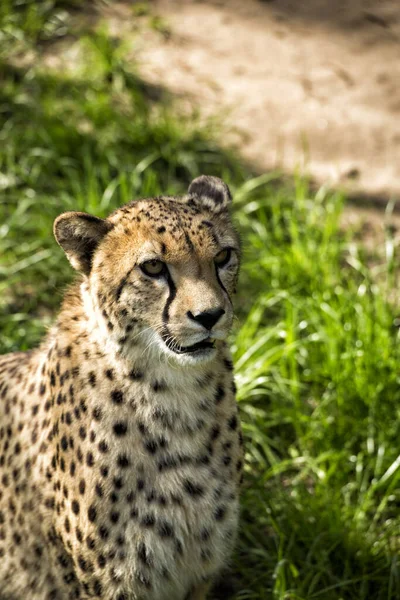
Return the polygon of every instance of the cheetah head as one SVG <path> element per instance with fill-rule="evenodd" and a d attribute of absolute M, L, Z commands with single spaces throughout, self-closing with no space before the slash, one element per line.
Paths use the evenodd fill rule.
<path fill-rule="evenodd" d="M 86 309 L 95 327 L 102 331 L 104 338 L 115 343 L 120 353 L 127 355 L 137 349 L 147 350 L 175 360 L 182 365 L 203 363 L 210 360 L 230 331 L 233 317 L 232 300 L 236 285 L 240 258 L 239 241 L 229 215 L 231 196 L 227 185 L 217 177 L 201 176 L 192 182 L 186 195 L 182 197 L 161 197 L 134 201 L 118 209 L 105 220 L 81 212 L 67 212 L 57 217 L 54 226 L 56 240 L 64 250 L 73 267 L 83 275 L 82 288 Z"/>

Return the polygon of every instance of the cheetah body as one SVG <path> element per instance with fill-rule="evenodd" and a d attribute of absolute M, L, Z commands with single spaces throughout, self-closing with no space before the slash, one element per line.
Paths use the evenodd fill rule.
<path fill-rule="evenodd" d="M 215 182 L 203 177 L 202 185 L 183 199 L 168 198 L 136 202 L 108 217 L 112 225 L 90 253 L 90 272 L 85 267 L 85 236 L 79 228 L 79 243 L 63 244 L 69 258 L 85 275 L 67 294 L 58 321 L 41 347 L 33 352 L 13 354 L 0 358 L 0 477 L 0 597 L 4 599 L 59 600 L 98 598 L 109 600 L 177 600 L 205 598 L 205 589 L 226 562 L 234 544 L 238 518 L 238 486 L 242 467 L 240 430 L 235 400 L 231 360 L 225 339 L 217 339 L 210 359 L 174 355 L 174 346 L 167 352 L 161 351 L 156 325 L 145 320 L 146 311 L 156 303 L 173 333 L 179 330 L 183 309 L 191 299 L 188 280 L 202 290 L 196 301 L 204 304 L 212 298 L 229 304 L 236 274 L 219 275 L 217 284 L 203 273 L 176 273 L 166 282 L 141 275 L 128 243 L 141 227 L 148 238 L 156 230 L 168 264 L 173 262 L 168 253 L 180 253 L 180 267 L 192 260 L 201 265 L 207 241 L 226 236 L 231 227 L 226 210 L 212 212 Z M 134 243 L 142 249 L 147 241 L 139 237 Z M 125 235 L 123 246 L 117 243 Z"/>

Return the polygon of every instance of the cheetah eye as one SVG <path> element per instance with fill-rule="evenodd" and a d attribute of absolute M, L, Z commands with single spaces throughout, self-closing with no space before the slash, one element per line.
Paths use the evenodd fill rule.
<path fill-rule="evenodd" d="M 143 262 L 140 266 L 141 270 L 147 275 L 151 277 L 156 277 L 161 275 L 165 272 L 166 268 L 165 264 L 159 260 L 154 259 Z"/>
<path fill-rule="evenodd" d="M 214 262 L 216 266 L 220 268 L 228 264 L 231 258 L 232 252 L 230 248 L 226 248 L 222 250 L 214 257 Z"/>

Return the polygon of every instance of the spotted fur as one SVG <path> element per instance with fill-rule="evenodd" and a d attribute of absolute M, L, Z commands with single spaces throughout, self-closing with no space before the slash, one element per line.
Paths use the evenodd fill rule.
<path fill-rule="evenodd" d="M 238 517 L 238 491 L 242 468 L 242 441 L 232 372 L 233 368 L 226 340 L 232 321 L 232 303 L 239 263 L 238 240 L 228 213 L 230 194 L 224 182 L 203 176 L 192 183 L 187 196 L 139 200 L 124 206 L 104 220 L 81 213 L 67 213 L 56 219 L 54 235 L 81 276 L 66 295 L 58 320 L 42 345 L 35 351 L 0 357 L 0 597 L 5 600 L 61 600 L 99 598 L 106 600 L 204 600 L 212 580 L 228 560 L 235 541 Z M 164 271 L 158 278 L 147 275 L 142 268 L 145 261 L 162 261 Z M 207 328 L 193 317 L 218 309 L 218 321 Z M 217 267 L 215 259 L 224 248 L 229 248 L 229 262 Z"/>

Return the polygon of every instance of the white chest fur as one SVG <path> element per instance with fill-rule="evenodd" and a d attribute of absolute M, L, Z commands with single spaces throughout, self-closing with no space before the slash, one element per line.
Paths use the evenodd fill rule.
<path fill-rule="evenodd" d="M 95 368 L 90 361 L 81 365 L 75 387 L 79 387 L 79 401 L 86 408 L 80 419 L 78 439 L 71 453 L 69 448 L 60 452 L 66 472 L 74 460 L 69 454 L 77 454 L 78 459 L 70 496 L 66 501 L 60 489 L 58 499 L 62 507 L 58 526 L 65 544 L 71 543 L 74 530 L 80 529 L 82 542 L 72 543 L 72 555 L 84 582 L 90 587 L 94 577 L 102 582 L 102 589 L 112 597 L 132 597 L 160 600 L 184 598 L 191 586 L 216 574 L 230 555 L 235 538 L 238 518 L 238 473 L 241 467 L 237 410 L 234 398 L 230 363 L 222 351 L 217 360 L 202 370 L 181 372 L 164 362 L 151 367 L 137 358 L 134 369 L 131 362 L 110 363 L 106 355 L 96 357 Z M 63 403 L 60 407 L 60 446 L 65 448 L 69 427 Z M 72 522 L 65 532 L 65 518 Z"/>

